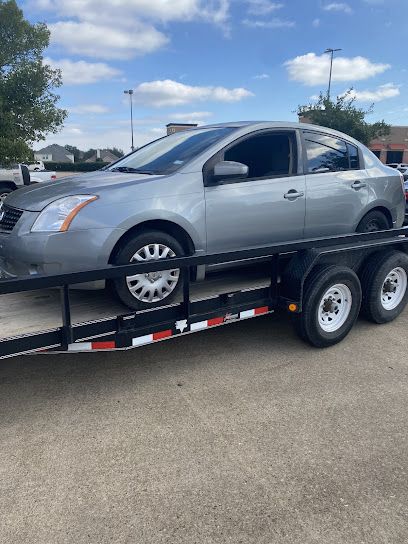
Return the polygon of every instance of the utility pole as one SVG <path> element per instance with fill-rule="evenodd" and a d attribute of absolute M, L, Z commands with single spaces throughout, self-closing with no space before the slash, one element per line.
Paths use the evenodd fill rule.
<path fill-rule="evenodd" d="M 328 53 L 331 55 L 330 62 L 330 66 L 329 81 L 327 95 L 328 100 L 330 100 L 331 83 L 332 75 L 332 69 L 334 52 L 337 52 L 343 50 L 340 48 L 335 49 L 331 48 L 327 48 L 324 52 L 324 53 Z"/>
<path fill-rule="evenodd" d="M 134 93 L 133 89 L 129 89 L 124 91 L 124 94 L 128 94 L 130 99 L 130 109 L 131 129 L 131 150 L 134 151 L 134 139 L 133 120 L 133 93 Z"/>

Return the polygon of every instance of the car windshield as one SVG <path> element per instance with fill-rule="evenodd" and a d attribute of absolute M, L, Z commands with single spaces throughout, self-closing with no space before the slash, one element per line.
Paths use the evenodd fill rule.
<path fill-rule="evenodd" d="M 117 162 L 107 169 L 113 171 L 134 173 L 161 174 L 169 174 L 177 170 L 196 157 L 212 145 L 225 137 L 236 129 L 229 127 L 196 129 L 176 133 L 153 142 L 143 147 L 121 160 Z"/>

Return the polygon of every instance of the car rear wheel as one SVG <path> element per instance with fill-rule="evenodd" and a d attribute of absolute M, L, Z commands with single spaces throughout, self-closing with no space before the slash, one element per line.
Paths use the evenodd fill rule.
<path fill-rule="evenodd" d="M 113 280 L 113 290 L 122 302 L 131 309 L 140 310 L 170 304 L 179 294 L 181 287 L 181 273 L 179 268 L 174 269 L 137 274 Z M 129 240 L 120 248 L 113 260 L 114 264 L 124 264 L 153 261 L 159 259 L 184 256 L 183 248 L 177 240 L 168 234 L 158 231 L 152 231 L 140 234 Z"/>
<path fill-rule="evenodd" d="M 296 331 L 303 340 L 316 347 L 329 347 L 341 341 L 350 331 L 359 313 L 361 302 L 361 288 L 359 280 L 354 271 L 347 267 L 326 265 L 316 268 L 310 275 L 305 286 L 302 313 L 294 315 L 294 323 Z"/>
<path fill-rule="evenodd" d="M 361 233 L 365 233 L 372 232 L 389 229 L 391 227 L 387 218 L 383 212 L 377 210 L 373 210 L 363 217 L 358 226 L 355 232 Z"/>

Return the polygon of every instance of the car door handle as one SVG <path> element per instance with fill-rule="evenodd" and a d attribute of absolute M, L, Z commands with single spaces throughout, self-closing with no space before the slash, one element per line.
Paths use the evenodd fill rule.
<path fill-rule="evenodd" d="M 298 192 L 297 190 L 291 189 L 291 190 L 284 194 L 284 198 L 290 200 L 294 200 L 296 199 L 304 196 L 304 192 Z"/>
<path fill-rule="evenodd" d="M 358 190 L 367 186 L 367 184 L 358 180 L 359 181 L 355 181 L 351 186 L 353 189 Z"/>

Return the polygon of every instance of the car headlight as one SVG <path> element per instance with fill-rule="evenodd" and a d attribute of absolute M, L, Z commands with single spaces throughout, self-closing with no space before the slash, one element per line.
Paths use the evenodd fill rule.
<path fill-rule="evenodd" d="M 42 232 L 46 231 L 51 232 L 64 232 L 68 230 L 71 223 L 81 209 L 85 206 L 98 198 L 97 196 L 89 195 L 74 195 L 59 199 L 46 206 L 42 212 L 38 216 L 31 229 L 32 232 Z"/>

